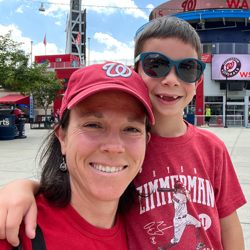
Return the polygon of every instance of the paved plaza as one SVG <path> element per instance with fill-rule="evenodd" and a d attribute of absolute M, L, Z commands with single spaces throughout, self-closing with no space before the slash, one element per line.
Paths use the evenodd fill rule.
<path fill-rule="evenodd" d="M 18 139 L 6 141 L 0 141 L 0 188 L 5 184 L 13 180 L 22 178 L 36 180 L 38 175 L 38 169 L 35 160 L 36 154 L 40 144 L 50 130 L 44 130 L 30 129 L 28 124 L 26 124 L 26 132 L 27 138 L 23 139 Z M 249 214 L 250 210 L 250 128 L 221 128 L 211 127 L 209 128 L 202 128 L 212 132 L 225 142 L 235 167 L 240 183 L 242 187 L 248 203 L 237 211 L 242 225 L 245 241 L 245 249 L 250 249 L 250 218 Z"/>

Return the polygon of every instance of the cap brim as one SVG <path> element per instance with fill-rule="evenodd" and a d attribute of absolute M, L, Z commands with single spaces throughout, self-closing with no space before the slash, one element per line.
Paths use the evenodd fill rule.
<path fill-rule="evenodd" d="M 143 104 L 147 111 L 149 116 L 150 123 L 153 124 L 155 123 L 154 117 L 150 106 L 148 104 L 146 100 L 139 95 L 134 91 L 126 87 L 121 85 L 107 84 L 99 84 L 101 85 L 96 85 L 80 92 L 75 97 L 71 99 L 67 106 L 68 109 L 72 109 L 75 106 L 80 102 L 90 96 L 97 93 L 107 90 L 118 90 L 123 91 L 132 95 L 138 99 Z"/>

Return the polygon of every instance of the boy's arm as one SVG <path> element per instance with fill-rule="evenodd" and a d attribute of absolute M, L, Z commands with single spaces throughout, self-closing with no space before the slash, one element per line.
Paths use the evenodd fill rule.
<path fill-rule="evenodd" d="M 6 239 L 11 245 L 16 246 L 19 244 L 18 234 L 20 225 L 23 218 L 24 220 L 26 235 L 30 238 L 34 238 L 35 234 L 37 215 L 37 208 L 35 199 L 34 194 L 38 193 L 39 187 L 39 182 L 28 180 L 17 180 L 7 184 L 0 189 L 0 239 Z"/>
<path fill-rule="evenodd" d="M 221 231 L 222 242 L 223 248 L 225 250 L 235 250 L 235 249 L 239 250 L 243 250 L 245 249 L 244 245 L 244 241 L 242 229 L 238 216 L 236 211 L 234 212 L 228 216 L 220 219 Z"/>

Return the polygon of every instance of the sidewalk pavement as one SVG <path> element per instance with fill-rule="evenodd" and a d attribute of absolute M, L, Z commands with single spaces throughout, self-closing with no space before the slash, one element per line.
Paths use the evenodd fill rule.
<path fill-rule="evenodd" d="M 26 124 L 26 129 L 25 133 L 28 137 L 24 139 L 18 139 L 7 141 L 0 141 L 0 188 L 5 184 L 13 180 L 22 178 L 36 180 L 40 178 L 37 176 L 38 170 L 37 165 L 35 162 L 36 153 L 42 141 L 51 130 L 35 129 L 30 129 L 28 124 Z M 207 128 L 202 128 L 212 132 L 218 136 L 222 140 L 223 140 L 228 150 L 232 160 L 242 188 L 248 202 L 248 203 L 239 209 L 238 213 L 243 230 L 245 242 L 245 249 L 250 249 L 250 218 L 249 214 L 250 210 L 250 128 L 222 128 L 211 127 Z"/>

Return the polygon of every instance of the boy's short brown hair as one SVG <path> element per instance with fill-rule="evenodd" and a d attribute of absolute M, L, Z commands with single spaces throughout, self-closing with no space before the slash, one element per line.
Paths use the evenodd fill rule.
<path fill-rule="evenodd" d="M 187 22 L 181 19 L 171 16 L 164 16 L 153 21 L 143 29 L 136 39 L 135 44 L 134 58 L 135 58 L 142 53 L 144 44 L 148 39 L 153 38 L 157 38 L 161 39 L 170 37 L 171 38 L 175 38 L 179 39 L 185 43 L 191 45 L 196 51 L 199 59 L 201 59 L 201 44 L 199 36 L 193 27 Z M 135 65 L 135 69 L 137 72 L 137 65 Z"/>

